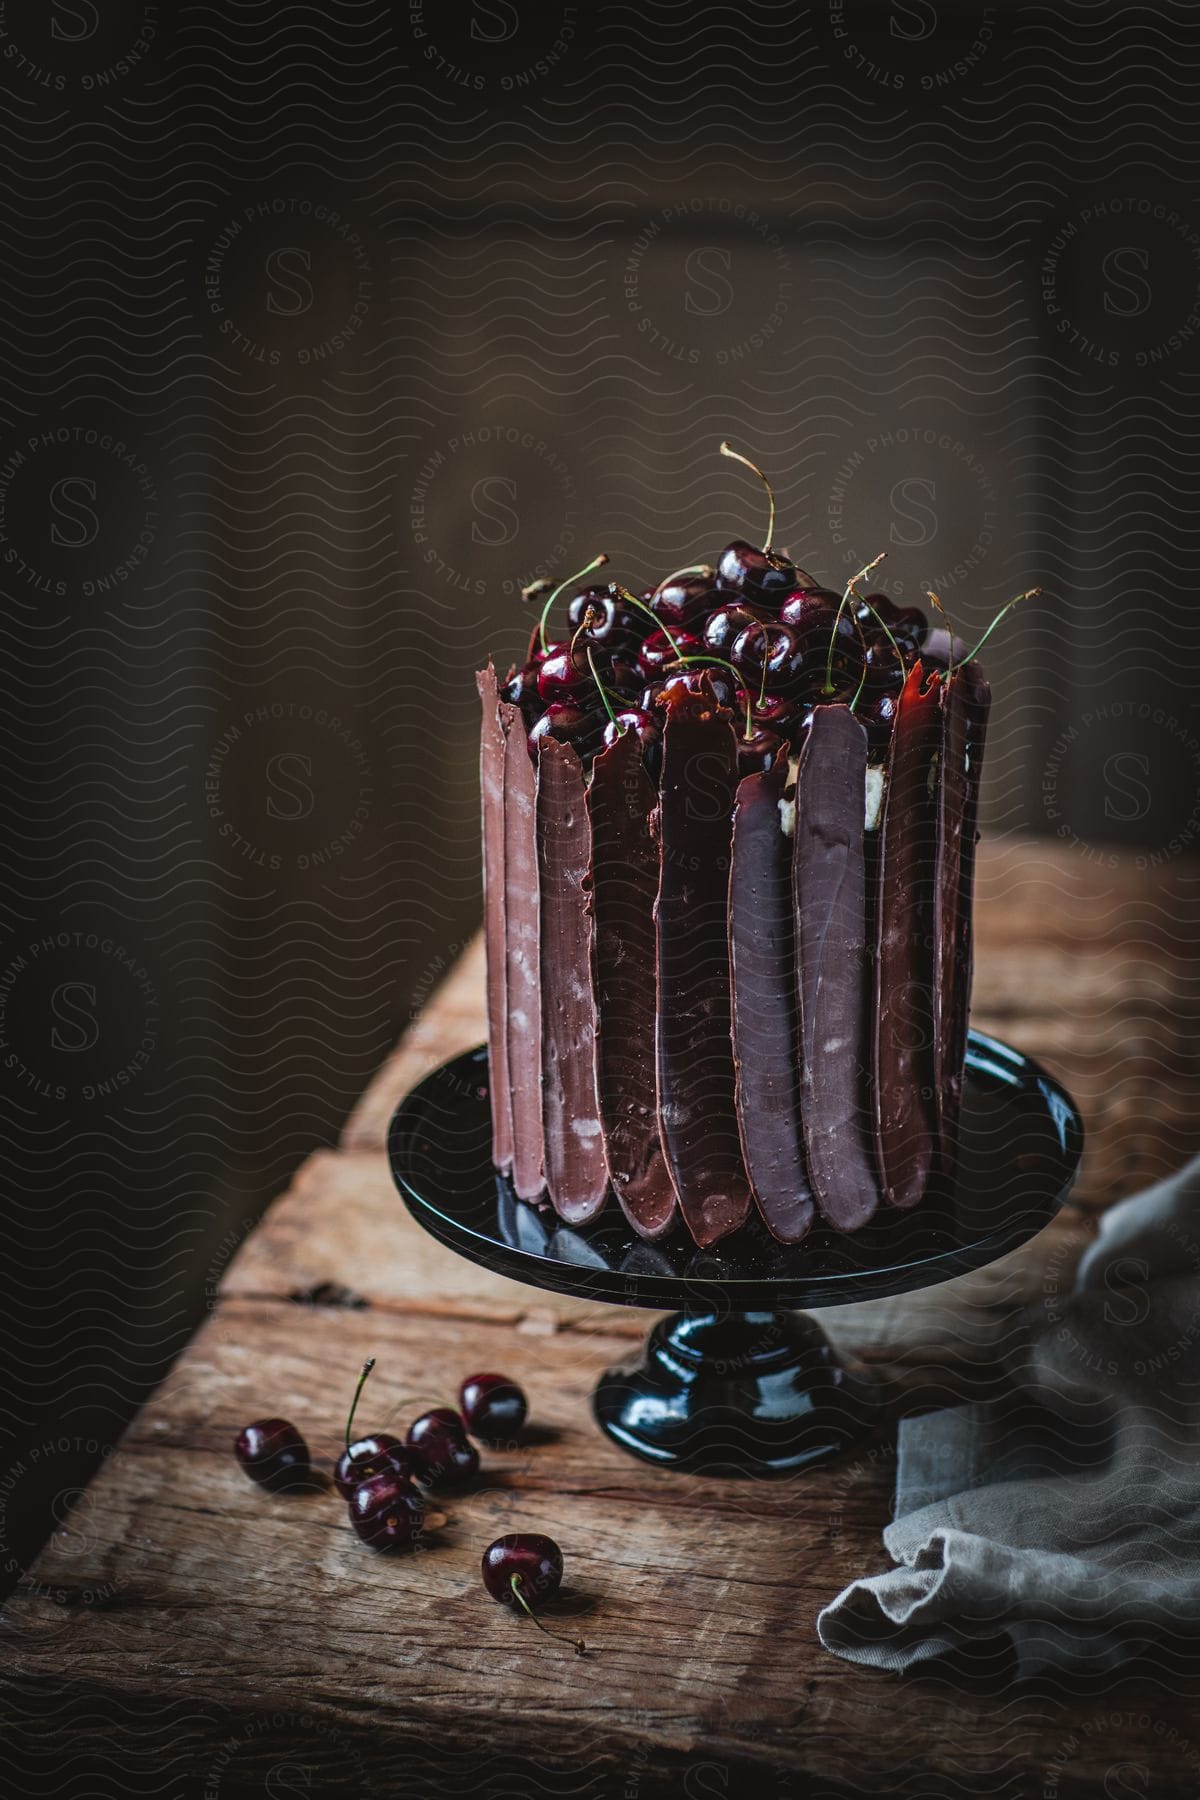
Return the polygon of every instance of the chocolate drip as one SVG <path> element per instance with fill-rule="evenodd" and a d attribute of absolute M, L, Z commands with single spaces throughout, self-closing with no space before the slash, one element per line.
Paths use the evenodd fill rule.
<path fill-rule="evenodd" d="M 935 1065 L 935 934 L 937 926 L 938 838 L 944 731 L 941 677 L 934 675 L 926 692 L 920 692 L 924 669 L 919 661 L 910 672 L 900 698 L 888 759 L 880 857 L 874 1058 L 878 1156 L 885 1197 L 891 1205 L 910 1207 L 926 1193 L 938 1156 L 939 1141 Z"/>
<path fill-rule="evenodd" d="M 864 828 L 867 736 L 846 706 L 834 705 L 815 709 L 797 775 L 793 870 L 798 939 L 797 959 L 802 1117 L 810 1180 L 821 1214 L 841 1231 L 854 1231 L 868 1221 L 878 1207 L 879 1191 L 871 1153 L 868 1077 L 871 1036 Z"/>
<path fill-rule="evenodd" d="M 973 965 L 973 900 L 980 786 L 991 690 L 981 668 L 972 661 L 957 669 L 947 687 L 947 736 L 949 741 L 952 717 L 961 719 L 962 765 L 958 895 L 953 938 L 953 972 L 949 1003 L 944 1013 L 943 1040 L 946 1071 L 945 1084 L 939 1083 L 948 1173 L 953 1170 L 957 1152 L 957 1137 L 968 1032 Z M 951 749 L 947 744 L 947 776 L 951 765 Z M 959 726 L 953 726 L 957 743 Z"/>
<path fill-rule="evenodd" d="M 480 764 L 489 1082 L 493 1130 L 493 1163 L 506 1174 L 512 1167 L 513 1147 L 507 1040 L 506 935 L 504 880 L 504 788 L 505 726 L 501 716 L 498 684 L 492 662 L 475 676 L 482 709 Z"/>
<path fill-rule="evenodd" d="M 544 1142 L 541 1103 L 540 907 L 535 826 L 536 806 L 536 778 L 519 709 L 504 707 L 508 725 L 505 755 L 505 864 L 507 1039 L 513 1134 L 513 1185 L 520 1199 L 537 1200 L 544 1190 Z"/>
<path fill-rule="evenodd" d="M 546 1182 L 555 1212 L 571 1225 L 584 1222 L 599 1213 L 608 1195 L 608 1177 L 597 1093 L 597 1018 L 592 971 L 592 925 L 590 891 L 591 841 L 583 767 L 575 750 L 546 737 L 539 746 L 536 792 L 536 827 L 540 896 L 540 947 L 542 1010 L 542 1105 Z"/>
<path fill-rule="evenodd" d="M 663 1145 L 684 1216 L 695 1242 L 703 1248 L 733 1231 L 746 1219 L 751 1202 L 737 1125 L 732 1047 L 728 915 L 732 812 L 737 781 L 736 738 L 731 724 L 708 697 L 667 689 L 660 813 L 661 869 L 657 907 L 658 1024 L 657 1035 L 658 1102 Z"/>
<path fill-rule="evenodd" d="M 747 775 L 737 787 L 733 832 L 729 906 L 733 1033 L 737 1116 L 746 1167 L 758 1208 L 771 1233 L 782 1242 L 798 1243 L 811 1229 L 815 1210 L 806 1172 L 802 1134 L 796 984 L 796 947 L 791 875 L 791 845 L 783 830 L 780 807 L 787 776 L 787 763 L 781 760 L 769 772 Z"/>
<path fill-rule="evenodd" d="M 588 797 L 592 834 L 592 900 L 594 920 L 595 986 L 598 1014 L 598 1092 L 610 1178 L 621 1205 L 633 1228 L 645 1239 L 659 1238 L 672 1226 L 676 1211 L 676 1195 L 662 1151 L 656 1101 L 655 1032 L 656 1006 L 656 950 L 654 910 L 659 878 L 659 851 L 650 827 L 657 794 L 642 765 L 641 747 L 635 732 L 629 730 L 595 759 Z"/>

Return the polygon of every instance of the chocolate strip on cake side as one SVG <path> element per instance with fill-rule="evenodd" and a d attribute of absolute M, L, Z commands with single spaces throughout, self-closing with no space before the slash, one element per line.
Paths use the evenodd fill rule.
<path fill-rule="evenodd" d="M 940 1158 L 938 1116 L 935 1100 L 935 944 L 938 835 L 944 725 L 941 676 L 935 673 L 922 693 L 923 666 L 919 661 L 910 671 L 901 694 L 889 752 L 880 845 L 875 984 L 874 1079 L 877 1153 L 886 1201 L 901 1208 L 914 1206 L 925 1194 Z"/>
<path fill-rule="evenodd" d="M 566 1223 L 580 1224 L 594 1217 L 606 1203 L 609 1183 L 597 1093 L 597 1016 L 593 984 L 590 878 L 592 850 L 583 766 L 575 749 L 546 736 L 539 745 L 536 785 L 536 829 L 540 894 L 542 1112 L 546 1185 L 555 1210 Z"/>
<path fill-rule="evenodd" d="M 541 1083 L 540 902 L 536 839 L 536 776 L 519 710 L 510 708 L 505 755 L 505 870 L 507 1041 L 513 1136 L 512 1183 L 520 1199 L 538 1200 L 545 1189 Z"/>
<path fill-rule="evenodd" d="M 786 758 L 768 771 L 745 776 L 736 788 L 729 901 L 732 1010 L 737 1119 L 746 1166 L 756 1204 L 771 1234 L 784 1243 L 800 1242 L 811 1229 L 815 1211 L 806 1169 L 802 1131 L 796 991 L 796 944 L 791 872 L 791 840 L 785 835 L 780 809 L 788 773 Z"/>
<path fill-rule="evenodd" d="M 663 1144 L 685 1221 L 696 1244 L 705 1248 L 743 1224 L 752 1205 L 736 1118 L 731 1014 L 728 914 L 732 814 L 737 781 L 736 736 L 728 715 L 720 711 L 710 693 L 694 694 L 682 687 L 666 689 L 660 809 L 660 881 L 656 908 L 658 992 L 657 1050 L 658 1102 Z"/>
<path fill-rule="evenodd" d="M 658 795 L 644 768 L 638 735 L 630 729 L 595 758 L 588 796 L 592 838 L 592 891 L 595 986 L 598 1018 L 597 1081 L 608 1168 L 614 1190 L 630 1224 L 641 1237 L 652 1240 L 666 1234 L 676 1218 L 676 1194 L 662 1149 L 656 1100 L 656 940 L 654 911 L 659 879 L 659 850 L 650 825 Z"/>
<path fill-rule="evenodd" d="M 968 1035 L 973 965 L 973 903 L 980 786 L 991 690 L 981 668 L 971 661 L 956 669 L 946 688 L 946 786 L 952 784 L 951 770 L 961 756 L 961 782 L 957 901 L 951 945 L 938 942 L 943 955 L 951 949 L 948 994 L 939 1028 L 942 1067 L 936 1084 L 947 1174 L 952 1176 L 957 1160 L 957 1143 Z"/>
<path fill-rule="evenodd" d="M 511 1172 L 513 1156 L 511 1101 L 508 1069 L 506 943 L 504 876 L 504 778 L 506 723 L 502 717 L 495 668 L 490 660 L 486 670 L 475 674 L 482 710 L 480 757 L 484 917 L 489 1083 L 493 1131 L 493 1162 L 504 1174 Z"/>
<path fill-rule="evenodd" d="M 809 1177 L 820 1214 L 840 1231 L 856 1231 L 874 1215 L 880 1196 L 871 1149 L 868 1075 L 871 1033 L 865 842 L 867 737 L 846 705 L 816 707 L 797 772 L 793 853 L 794 900 L 797 923 L 797 987 L 800 1030 L 800 1082 L 803 1128 Z"/>

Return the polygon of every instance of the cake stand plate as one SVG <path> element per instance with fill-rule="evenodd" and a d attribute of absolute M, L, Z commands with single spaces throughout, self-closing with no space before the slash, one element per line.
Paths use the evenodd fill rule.
<path fill-rule="evenodd" d="M 567 1228 L 551 1210 L 522 1203 L 492 1164 L 487 1059 L 483 1048 L 459 1056 L 426 1077 L 398 1107 L 389 1129 L 389 1158 L 396 1186 L 416 1221 L 437 1240 L 471 1261 L 514 1280 L 601 1303 L 673 1310 L 654 1327 L 637 1364 L 603 1374 L 593 1404 L 599 1427 L 627 1450 L 657 1464 L 722 1475 L 789 1474 L 844 1447 L 871 1429 L 877 1401 L 864 1373 L 841 1365 L 817 1320 L 791 1309 L 835 1306 L 932 1286 L 994 1261 L 1037 1234 L 1069 1194 L 1083 1145 L 1078 1109 L 1060 1085 L 1027 1056 L 974 1031 L 968 1049 L 958 1177 L 954 1193 L 930 1193 L 913 1212 L 886 1209 L 852 1237 L 816 1228 L 801 1246 L 779 1245 L 756 1220 L 708 1250 L 698 1250 L 681 1226 L 653 1245 L 637 1237 L 613 1199 L 597 1221 Z"/>

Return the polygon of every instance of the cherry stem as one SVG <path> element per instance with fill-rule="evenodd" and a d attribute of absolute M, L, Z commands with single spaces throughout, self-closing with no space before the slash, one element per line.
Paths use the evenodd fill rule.
<path fill-rule="evenodd" d="M 723 667 L 732 675 L 737 685 L 743 685 L 740 672 L 729 662 L 714 655 L 695 654 L 677 656 L 674 663 L 668 666 L 698 664 Z M 748 741 L 752 736 L 752 700 L 748 688 L 744 688 L 746 695 L 746 726 L 744 736 Z"/>
<path fill-rule="evenodd" d="M 376 1359 L 372 1357 L 365 1362 L 362 1369 L 351 1405 L 347 1420 L 345 1440 L 346 1449 L 349 1450 L 351 1442 L 351 1432 L 354 1418 L 361 1393 L 366 1380 L 375 1366 Z"/>
<path fill-rule="evenodd" d="M 545 603 L 535 630 L 530 639 L 527 661 L 532 661 L 539 640 L 543 654 L 547 648 L 546 626 L 549 615 L 559 594 L 574 581 L 579 580 L 596 569 L 606 564 L 609 560 L 607 553 L 600 553 L 582 568 L 566 578 L 551 591 Z"/>
<path fill-rule="evenodd" d="M 740 462 L 755 473 L 764 486 L 769 502 L 769 523 L 765 541 L 762 547 L 764 555 L 770 556 L 775 526 L 776 510 L 776 502 L 772 487 L 760 468 L 746 456 L 732 448 L 728 441 L 722 441 L 720 445 L 720 453 Z"/>
<path fill-rule="evenodd" d="M 951 619 L 942 602 L 934 590 L 927 588 L 925 593 L 938 612 L 945 620 L 950 641 L 947 653 L 947 665 L 945 681 L 949 682 L 954 670 L 953 653 L 955 634 Z"/>
<path fill-rule="evenodd" d="M 1001 620 L 1021 602 L 1039 596 L 1042 592 L 1041 588 L 1035 587 L 1016 596 L 1008 602 L 999 610 L 966 660 L 971 661 L 977 656 Z"/>
<path fill-rule="evenodd" d="M 600 679 L 594 658 L 593 648 L 589 644 L 584 650 L 594 680 L 610 722 L 621 736 L 629 728 L 618 721 L 609 696 Z"/>
<path fill-rule="evenodd" d="M 520 1573 L 513 1573 L 510 1579 L 510 1587 L 515 1599 L 538 1628 L 546 1634 L 560 1641 L 571 1643 L 576 1655 L 582 1656 L 586 1654 L 586 1646 L 583 1640 L 574 1640 L 561 1633 L 552 1630 L 539 1620 L 521 1591 L 522 1579 Z"/>
<path fill-rule="evenodd" d="M 619 583 L 613 582 L 609 584 L 609 593 L 613 596 L 621 599 L 652 620 L 657 628 L 661 630 L 677 657 L 681 654 L 678 645 L 671 632 L 652 609 Z"/>
<path fill-rule="evenodd" d="M 838 609 L 830 639 L 823 692 L 828 695 L 834 691 L 832 676 L 833 655 L 842 616 L 858 582 L 866 578 L 886 557 L 887 551 L 881 553 L 851 577 L 847 583 Z M 862 633 L 859 627 L 860 638 Z"/>

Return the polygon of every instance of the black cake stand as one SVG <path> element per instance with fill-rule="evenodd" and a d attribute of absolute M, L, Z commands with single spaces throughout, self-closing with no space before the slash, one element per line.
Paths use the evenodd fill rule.
<path fill-rule="evenodd" d="M 954 1194 L 931 1194 L 911 1213 L 886 1209 L 853 1237 L 816 1229 L 800 1246 L 781 1246 L 756 1221 L 707 1251 L 698 1250 L 681 1227 L 653 1245 L 637 1237 L 612 1199 L 599 1219 L 584 1227 L 568 1228 L 548 1209 L 525 1204 L 492 1166 L 487 1061 L 483 1048 L 457 1057 L 427 1077 L 398 1107 L 389 1131 L 389 1157 L 396 1186 L 415 1219 L 437 1240 L 471 1261 L 523 1283 L 604 1303 L 672 1311 L 654 1326 L 638 1362 L 603 1374 L 593 1400 L 600 1428 L 627 1450 L 657 1464 L 717 1474 L 785 1474 L 839 1450 L 871 1428 L 876 1403 L 870 1381 L 840 1364 L 819 1322 L 798 1308 L 828 1307 L 925 1288 L 993 1262 L 1040 1231 L 1067 1197 L 1082 1150 L 1082 1128 L 1076 1107 L 1061 1087 L 1029 1057 L 973 1031 L 968 1052 L 958 1178 Z"/>

